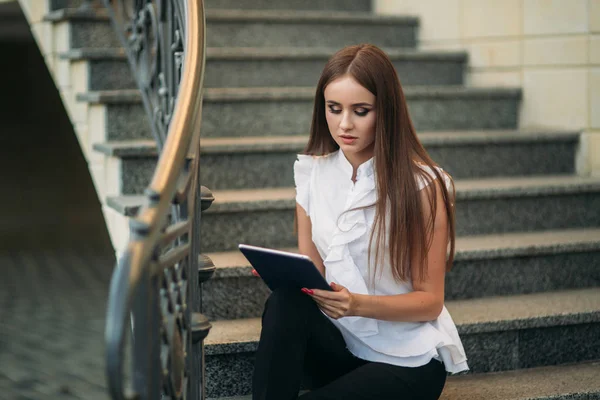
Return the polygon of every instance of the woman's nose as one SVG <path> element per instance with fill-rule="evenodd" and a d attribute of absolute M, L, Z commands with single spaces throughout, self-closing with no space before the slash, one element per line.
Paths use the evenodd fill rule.
<path fill-rule="evenodd" d="M 352 127 L 352 122 L 351 118 L 350 113 L 343 113 L 342 116 L 342 118 L 340 122 L 340 127 L 341 129 L 346 131 L 351 129 Z"/>

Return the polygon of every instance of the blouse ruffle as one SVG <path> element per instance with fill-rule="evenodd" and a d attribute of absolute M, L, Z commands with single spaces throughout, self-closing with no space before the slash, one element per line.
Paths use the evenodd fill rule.
<path fill-rule="evenodd" d="M 348 197 L 345 209 L 350 211 L 343 212 L 334 231 L 328 254 L 324 261 L 326 278 L 329 283 L 334 282 L 343 286 L 353 293 L 364 294 L 369 294 L 366 284 L 349 251 L 349 244 L 360 238 L 368 238 L 368 227 L 364 209 L 351 210 L 355 208 L 375 204 L 376 198 L 375 181 L 369 177 L 357 181 L 353 190 Z M 360 337 L 366 337 L 378 334 L 379 330 L 377 320 L 363 317 L 346 317 L 339 320 L 339 323 Z"/>
<path fill-rule="evenodd" d="M 313 167 L 315 162 L 315 156 L 307 155 L 297 154 L 297 160 L 294 164 L 294 177 L 296 189 L 296 201 L 305 211 L 307 215 L 310 215 L 310 183 L 313 171 Z"/>

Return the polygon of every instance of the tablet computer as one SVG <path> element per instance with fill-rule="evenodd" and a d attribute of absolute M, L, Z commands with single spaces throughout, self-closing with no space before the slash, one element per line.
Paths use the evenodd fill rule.
<path fill-rule="evenodd" d="M 280 287 L 316 289 L 327 290 L 331 291 L 332 289 L 308 256 L 277 250 L 242 244 L 241 243 L 238 247 L 270 289 L 274 290 Z"/>

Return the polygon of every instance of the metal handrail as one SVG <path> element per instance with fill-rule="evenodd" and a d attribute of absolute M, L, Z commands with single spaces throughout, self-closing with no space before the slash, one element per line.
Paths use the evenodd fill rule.
<path fill-rule="evenodd" d="M 201 301 L 198 275 L 207 280 L 215 268 L 206 257 L 199 254 L 200 211 L 209 207 L 213 200 L 211 192 L 199 184 L 200 153 L 199 148 L 202 102 L 202 92 L 206 53 L 204 2 L 200 0 L 104 0 L 109 15 L 121 40 L 141 92 L 143 101 L 160 154 L 155 171 L 146 193 L 146 199 L 137 216 L 130 221 L 130 240 L 113 273 L 109 294 L 105 335 L 108 388 L 113 399 L 204 399 L 204 367 L 202 342 L 211 327 L 200 313 Z M 126 338 L 130 328 L 132 337 L 131 391 L 126 393 L 123 375 Z"/>

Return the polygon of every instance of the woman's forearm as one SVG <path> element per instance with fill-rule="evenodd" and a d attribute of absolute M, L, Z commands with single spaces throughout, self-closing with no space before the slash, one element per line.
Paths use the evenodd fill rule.
<path fill-rule="evenodd" d="M 354 300 L 352 315 L 381 320 L 394 321 L 403 321 L 418 322 L 435 320 L 441 312 L 443 307 L 443 302 L 430 293 L 422 291 L 415 291 L 405 294 L 384 296 L 353 294 Z"/>

